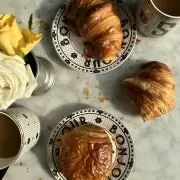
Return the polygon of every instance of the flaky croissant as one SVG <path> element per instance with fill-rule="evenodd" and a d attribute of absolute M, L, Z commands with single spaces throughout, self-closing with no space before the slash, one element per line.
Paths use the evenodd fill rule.
<path fill-rule="evenodd" d="M 66 15 L 67 23 L 71 29 L 77 34 L 83 38 L 86 49 L 87 55 L 93 57 L 97 57 L 104 60 L 111 60 L 115 59 L 118 55 L 120 51 L 123 38 L 123 34 L 122 32 L 120 19 L 118 10 L 117 9 L 117 5 L 115 5 L 109 0 L 73 0 L 70 4 Z"/>
<path fill-rule="evenodd" d="M 87 126 L 78 127 L 74 128 L 71 132 L 68 132 L 63 135 L 60 153 L 60 167 L 61 171 L 65 177 L 69 180 L 107 180 L 108 176 L 111 172 L 112 168 L 112 144 L 110 139 L 105 130 L 100 127 L 93 125 L 85 125 Z"/>
<path fill-rule="evenodd" d="M 130 78 L 124 80 L 124 86 L 125 92 L 130 99 L 136 104 L 140 113 L 140 114 L 145 121 L 148 120 L 158 117 L 168 112 L 175 107 L 175 81 L 172 73 L 168 66 L 162 63 L 154 61 L 153 61 L 144 65 L 143 69 L 139 72 Z"/>

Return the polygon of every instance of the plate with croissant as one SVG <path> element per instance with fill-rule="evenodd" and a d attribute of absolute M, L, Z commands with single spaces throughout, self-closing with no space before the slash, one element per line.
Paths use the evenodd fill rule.
<path fill-rule="evenodd" d="M 58 124 L 54 129 L 50 136 L 47 147 L 48 155 L 48 163 L 53 176 L 58 180 L 125 180 L 131 172 L 134 162 L 134 148 L 132 139 L 130 134 L 126 127 L 116 118 L 112 115 L 108 113 L 101 110 L 91 109 L 85 109 L 73 113 L 62 120 Z"/>
<path fill-rule="evenodd" d="M 62 61 L 75 70 L 76 70 L 88 73 L 97 73 L 99 74 L 108 72 L 113 70 L 118 67 L 128 58 L 132 51 L 135 44 L 136 38 L 136 25 L 133 17 L 128 9 L 124 5 L 121 0 L 68 0 L 65 4 L 61 5 L 56 15 L 52 25 L 52 30 L 51 34 L 53 43 L 56 51 Z"/>

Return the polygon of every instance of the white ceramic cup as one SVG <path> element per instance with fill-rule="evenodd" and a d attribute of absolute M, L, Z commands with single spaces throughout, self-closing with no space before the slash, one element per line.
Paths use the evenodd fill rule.
<path fill-rule="evenodd" d="M 160 37 L 165 35 L 173 29 L 179 24 L 180 20 L 180 1 L 178 0 L 142 0 L 139 4 L 138 8 L 136 13 L 137 25 L 140 31 L 145 35 L 151 37 Z"/>
<path fill-rule="evenodd" d="M 21 107 L 17 107 L 19 108 L 12 108 L 5 110 L 7 111 L 0 112 L 0 123 L 1 125 L 5 125 L 6 124 L 6 129 L 10 128 L 10 130 L 17 128 L 17 133 L 16 131 L 15 136 L 19 133 L 18 137 L 12 137 L 12 140 L 10 143 L 6 144 L 6 141 L 5 137 L 7 137 L 7 133 L 5 136 L 4 134 L 0 132 L 1 137 L 1 144 L 4 139 L 5 146 L 6 145 L 6 149 L 7 149 L 13 144 L 17 145 L 18 146 L 17 151 L 17 153 L 6 157 L 1 151 L 0 156 L 0 170 L 5 168 L 9 166 L 15 162 L 18 159 L 26 152 L 32 148 L 37 142 L 39 138 L 40 134 L 40 123 L 38 117 L 31 111 Z M 15 140 L 16 138 L 16 143 L 12 141 Z M 12 126 L 11 128 L 12 123 L 14 124 L 13 127 Z M 4 124 L 2 122 L 4 118 Z M 11 125 L 8 124 L 8 127 L 7 123 L 10 123 Z M 10 139 L 10 137 L 7 138 Z M 5 121 L 7 120 L 8 122 Z"/>

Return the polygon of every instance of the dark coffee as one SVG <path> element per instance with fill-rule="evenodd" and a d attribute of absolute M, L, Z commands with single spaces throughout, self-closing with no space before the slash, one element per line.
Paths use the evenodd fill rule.
<path fill-rule="evenodd" d="M 180 16 L 180 1 L 178 0 L 152 0 L 155 5 L 159 10 L 168 15 L 175 16 Z"/>
<path fill-rule="evenodd" d="M 9 158 L 14 156 L 18 154 L 20 148 L 21 142 L 21 138 L 19 130 L 15 123 L 7 116 L 3 114 L 0 114 L 0 158 Z"/>

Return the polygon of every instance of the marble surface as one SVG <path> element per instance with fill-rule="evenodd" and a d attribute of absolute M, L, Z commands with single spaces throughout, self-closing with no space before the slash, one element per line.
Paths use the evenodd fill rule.
<path fill-rule="evenodd" d="M 39 142 L 34 148 L 23 156 L 20 160 L 10 167 L 3 180 L 49 180 L 53 179 L 47 165 L 46 156 L 46 146 L 49 135 L 51 131 L 58 121 L 73 111 L 88 107 L 95 107 L 103 109 L 119 118 L 123 118 L 123 122 L 129 130 L 134 141 L 135 149 L 135 164 L 133 170 L 128 179 L 129 180 L 179 180 L 180 176 L 179 166 L 180 168 L 180 118 L 179 120 L 180 112 L 180 45 L 180 27 L 165 37 L 158 39 L 147 38 L 139 34 L 138 36 L 139 42 L 136 46 L 130 58 L 119 68 L 107 74 L 95 76 L 96 75 L 83 74 L 72 70 L 65 66 L 57 56 L 51 42 L 50 33 L 50 27 L 58 7 L 63 2 L 59 0 L 0 0 L 0 13 L 10 12 L 15 14 L 22 26 L 27 27 L 29 17 L 33 12 L 33 27 L 34 31 L 38 31 L 44 33 L 44 38 L 38 46 L 34 50 L 37 55 L 49 59 L 55 66 L 57 74 L 56 84 L 52 90 L 43 96 L 37 97 L 33 97 L 27 100 L 21 100 L 16 103 L 26 107 L 37 113 L 40 117 L 42 130 Z M 120 83 L 123 78 L 129 76 L 139 68 L 143 61 L 159 60 L 166 63 L 173 71 L 177 84 L 177 104 L 174 110 L 155 121 L 144 123 L 130 104 L 126 100 L 121 89 Z M 137 1 L 129 0 L 128 2 L 133 11 L 136 6 Z M 87 98 L 83 92 L 84 88 L 89 88 L 89 98 Z M 103 101 L 101 99 L 108 99 Z"/>

